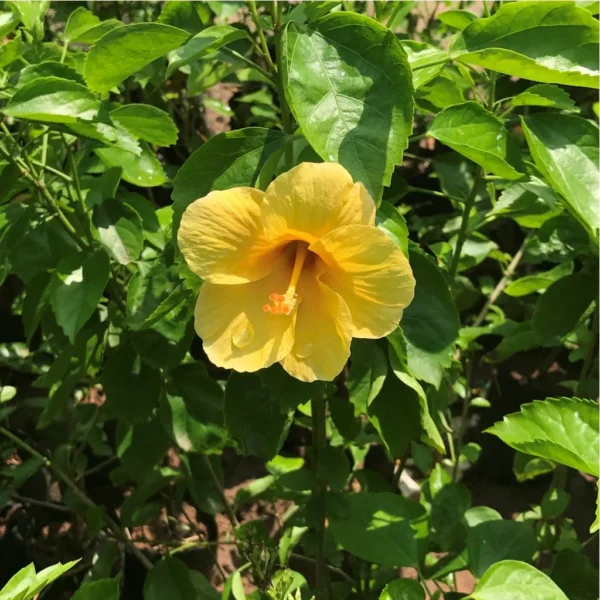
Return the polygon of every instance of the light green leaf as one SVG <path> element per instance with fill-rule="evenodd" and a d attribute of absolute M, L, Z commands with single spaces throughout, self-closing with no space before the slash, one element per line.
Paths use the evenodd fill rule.
<path fill-rule="evenodd" d="M 26 45 L 21 38 L 20 32 L 18 32 L 17 36 L 11 40 L 0 46 L 0 69 L 2 69 L 13 63 L 16 59 L 21 57 L 26 49 Z"/>
<path fill-rule="evenodd" d="M 49 8 L 50 4 L 49 0 L 37 1 L 39 0 L 25 0 L 12 2 L 9 4 L 19 16 L 26 29 L 33 31 L 38 23 L 42 20 Z"/>
<path fill-rule="evenodd" d="M 106 200 L 101 204 L 95 207 L 93 215 L 93 223 L 97 230 L 99 239 L 109 251 L 117 262 L 126 265 L 138 258 L 143 246 L 143 232 L 141 219 L 135 210 L 128 205 L 112 200 Z"/>
<path fill-rule="evenodd" d="M 173 181 L 174 190 L 172 196 L 174 203 L 175 214 L 181 215 L 187 206 L 193 201 L 202 197 L 213 190 L 221 190 L 239 186 L 254 186 L 262 168 L 270 155 L 283 147 L 289 137 L 282 132 L 263 128 L 245 128 L 238 130 L 219 134 L 213 137 L 192 154 L 179 170 Z"/>
<path fill-rule="evenodd" d="M 8 11 L 6 12 L 0 12 L 0 38 L 3 38 L 10 33 L 16 28 L 19 23 L 19 18 L 12 12 Z"/>
<path fill-rule="evenodd" d="M 56 61 L 46 61 L 40 63 L 29 65 L 20 71 L 18 81 L 15 86 L 17 89 L 41 78 L 54 77 L 71 80 L 84 85 L 84 80 L 82 76 L 77 73 L 74 69 L 65 64 L 60 63 Z"/>
<path fill-rule="evenodd" d="M 118 147 L 104 148 L 96 148 L 94 151 L 107 166 L 112 167 L 122 167 L 122 178 L 126 181 L 140 187 L 155 187 L 163 184 L 168 180 L 160 162 L 151 148 L 145 143 L 141 143 L 141 156 Z"/>
<path fill-rule="evenodd" d="M 190 39 L 186 44 L 169 55 L 169 60 L 166 75 L 167 78 L 175 71 L 181 67 L 188 64 L 197 59 L 217 50 L 222 47 L 240 39 L 247 38 L 249 34 L 243 29 L 234 27 L 227 25 L 217 25 L 206 28 Z"/>
<path fill-rule="evenodd" d="M 528 181 L 514 182 L 507 186 L 501 194 L 492 210 L 486 216 L 486 221 L 490 221 L 502 216 L 513 218 L 520 226 L 539 229 L 545 222 L 561 213 L 563 209 L 560 199 L 552 189 L 536 177 L 531 177 Z"/>
<path fill-rule="evenodd" d="M 381 229 L 395 242 L 402 251 L 404 255 L 408 257 L 408 240 L 409 234 L 405 218 L 402 215 L 391 203 L 383 201 L 377 210 L 376 217 L 376 224 Z"/>
<path fill-rule="evenodd" d="M 398 579 L 387 584 L 380 596 L 379 600 L 425 600 L 425 592 L 424 590 L 418 581 L 409 579 Z"/>
<path fill-rule="evenodd" d="M 416 281 L 415 296 L 412 303 L 406 308 L 400 325 L 406 339 L 407 371 L 418 379 L 439 387 L 444 370 L 450 365 L 460 327 L 459 315 L 442 273 L 429 257 L 413 249 L 410 253 L 410 261 Z"/>
<path fill-rule="evenodd" d="M 474 21 L 478 20 L 478 16 L 469 11 L 457 9 L 452 9 L 439 13 L 438 20 L 451 27 L 462 31 Z"/>
<path fill-rule="evenodd" d="M 124 24 L 120 21 L 116 19 L 108 19 L 99 23 L 98 25 L 79 33 L 77 37 L 70 40 L 72 42 L 90 44 L 90 45 L 96 43 L 101 38 L 109 32 L 117 28 L 124 27 Z"/>
<path fill-rule="evenodd" d="M 425 508 L 418 503 L 391 493 L 363 493 L 349 494 L 344 497 L 344 511 L 332 512 L 328 515 L 332 532 L 336 541 L 347 551 L 367 561 L 388 566 L 418 567 L 424 557 L 427 548 L 428 520 Z"/>
<path fill-rule="evenodd" d="M 532 156 L 539 170 L 562 196 L 568 209 L 588 231 L 593 240 L 598 241 L 600 190 L 598 185 L 599 167 L 599 140 L 598 127 L 590 121 L 576 116 L 559 114 L 535 114 L 522 119 L 522 124 Z"/>
<path fill-rule="evenodd" d="M 503 422 L 498 422 L 485 431 L 497 436 L 506 444 L 519 451 L 563 464 L 598 477 L 598 464 L 599 460 L 598 447 L 599 436 L 598 429 L 598 406 L 596 402 L 582 398 L 553 398 L 522 405 L 521 412 L 505 416 Z"/>
<path fill-rule="evenodd" d="M 576 105 L 567 92 L 557 86 L 549 84 L 536 84 L 511 99 L 512 106 L 543 106 L 556 108 L 566 110 L 576 110 Z"/>
<path fill-rule="evenodd" d="M 528 1 L 504 4 L 492 17 L 478 20 L 467 27 L 451 49 L 451 54 L 460 61 L 477 65 L 506 74 L 536 81 L 594 88 L 599 88 L 598 48 L 598 22 L 588 12 L 569 3 Z"/>
<path fill-rule="evenodd" d="M 32 120 L 59 123 L 74 123 L 81 119 L 86 120 L 91 120 L 97 115 L 100 108 L 100 100 L 84 86 L 73 81 L 56 77 L 45 77 L 33 81 L 17 90 L 2 111 L 8 116 Z"/>
<path fill-rule="evenodd" d="M 104 251 L 99 251 L 92 254 L 83 252 L 63 258 L 58 265 L 50 284 L 50 299 L 57 322 L 73 344 L 76 335 L 94 313 L 106 287 L 110 274 L 109 258 Z"/>
<path fill-rule="evenodd" d="M 522 297 L 547 288 L 552 284 L 573 271 L 573 262 L 565 262 L 560 264 L 548 271 L 528 275 L 511 282 L 503 291 L 508 295 L 514 297 Z"/>
<path fill-rule="evenodd" d="M 417 90 L 422 86 L 434 78 L 440 73 L 444 66 L 445 61 L 449 59 L 448 51 L 424 42 L 420 42 L 412 40 L 403 40 L 400 42 L 407 55 L 408 61 L 412 71 L 414 89 Z"/>
<path fill-rule="evenodd" d="M 167 146 L 177 143 L 178 131 L 176 126 L 169 114 L 151 105 L 141 104 L 137 104 L 124 105 L 110 112 L 111 119 L 129 131 L 133 135 L 138 138 L 159 146 Z"/>
<path fill-rule="evenodd" d="M 470 101 L 448 107 L 437 114 L 431 125 L 428 133 L 440 141 L 491 172 L 507 179 L 518 179 L 523 176 L 524 167 L 518 147 L 510 136 L 503 122 L 475 101 Z"/>
<path fill-rule="evenodd" d="M 88 52 L 85 64 L 85 77 L 89 87 L 95 91 L 106 92 L 153 61 L 178 48 L 188 40 L 189 32 L 171 26 L 158 23 L 138 23 L 116 28 L 108 32 L 93 45 Z"/>
<path fill-rule="evenodd" d="M 598 282 L 597 277 L 583 272 L 578 272 L 563 277 L 551 285 L 548 289 L 538 300 L 532 319 L 533 330 L 539 340 L 543 341 L 561 338 L 571 332 L 576 326 L 580 319 L 598 294 Z"/>
<path fill-rule="evenodd" d="M 65 28 L 64 35 L 65 43 L 67 44 L 78 38 L 91 29 L 97 26 L 101 23 L 101 20 L 89 10 L 81 6 L 80 6 L 69 15 Z"/>
<path fill-rule="evenodd" d="M 559 588 L 549 577 L 529 564 L 516 560 L 503 560 L 491 566 L 476 585 L 474 591 L 466 600 L 568 600 L 567 596 Z"/>
<path fill-rule="evenodd" d="M 383 186 L 389 185 L 395 165 L 401 164 L 403 151 L 408 145 L 408 136 L 412 128 L 413 108 L 412 77 L 407 58 L 395 36 L 387 28 L 364 16 L 349 12 L 331 14 L 302 29 L 290 22 L 284 36 L 283 78 L 286 95 L 291 109 L 306 138 L 315 151 L 326 161 L 337 161 L 349 171 L 355 181 L 361 181 L 378 204 L 381 198 Z"/>
<path fill-rule="evenodd" d="M 11 400 L 16 396 L 17 392 L 17 388 L 9 385 L 0 386 L 0 403 L 7 402 Z"/>
<path fill-rule="evenodd" d="M 537 549 L 537 542 L 533 527 L 530 523 L 507 520 L 488 520 L 469 528 L 467 543 L 470 569 L 477 577 L 481 577 L 490 566 L 502 560 L 509 559 L 528 561 L 532 559 Z"/>
<path fill-rule="evenodd" d="M 0 597 L 3 600 L 31 600 L 38 595 L 40 591 L 73 567 L 80 560 L 76 560 L 65 564 L 58 563 L 50 566 L 36 574 L 35 568 L 33 563 L 17 572 L 0 591 Z"/>
<path fill-rule="evenodd" d="M 553 472 L 556 466 L 554 462 L 517 451 L 515 454 L 513 462 L 513 472 L 518 482 L 522 482 L 530 480 L 542 475 Z"/>

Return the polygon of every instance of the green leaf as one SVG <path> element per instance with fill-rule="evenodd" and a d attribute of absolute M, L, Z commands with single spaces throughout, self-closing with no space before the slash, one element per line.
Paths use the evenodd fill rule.
<path fill-rule="evenodd" d="M 425 600 L 425 592 L 419 582 L 409 579 L 398 579 L 387 584 L 380 596 L 379 600 Z"/>
<path fill-rule="evenodd" d="M 82 43 L 91 45 L 95 43 L 109 32 L 117 28 L 124 27 L 124 24 L 120 21 L 116 19 L 107 19 L 109 20 L 102 21 L 97 25 L 79 33 L 77 37 L 71 40 L 71 42 Z"/>
<path fill-rule="evenodd" d="M 378 204 L 381 199 L 383 187 L 389 185 L 395 165 L 401 164 L 403 151 L 408 145 L 408 136 L 412 130 L 413 107 L 412 77 L 407 58 L 395 36 L 386 28 L 365 16 L 350 12 L 331 14 L 302 29 L 290 22 L 284 34 L 283 82 L 289 105 L 303 133 L 313 148 L 324 160 L 339 162 L 349 171 L 355 181 L 361 181 Z"/>
<path fill-rule="evenodd" d="M 564 277 L 552 284 L 538 300 L 532 319 L 533 330 L 537 337 L 541 341 L 551 340 L 564 337 L 574 329 L 582 316 L 597 296 L 598 292 L 598 282 L 597 277 L 584 272 L 578 272 Z"/>
<path fill-rule="evenodd" d="M 474 591 L 466 600 L 569 600 L 549 577 L 534 567 L 518 560 L 503 560 L 491 566 L 476 585 Z"/>
<path fill-rule="evenodd" d="M 416 282 L 415 297 L 404 313 L 401 323 L 401 329 L 406 340 L 407 371 L 415 377 L 439 388 L 444 370 L 450 365 L 460 327 L 459 315 L 442 273 L 432 260 L 418 250 L 410 250 L 410 262 Z"/>
<path fill-rule="evenodd" d="M 2 69 L 13 63 L 16 59 L 21 57 L 26 49 L 26 46 L 23 42 L 20 35 L 0 46 L 0 69 Z"/>
<path fill-rule="evenodd" d="M 444 144 L 455 150 L 489 171 L 507 179 L 518 179 L 523 176 L 524 167 L 518 147 L 510 136 L 503 122 L 478 103 L 473 101 L 470 101 L 448 107 L 436 115 L 430 127 L 428 133 Z"/>
<path fill-rule="evenodd" d="M 185 563 L 176 558 L 167 556 L 156 563 L 147 576 L 144 585 L 144 600 L 164 600 L 167 598 L 170 600 L 190 600 L 196 597 L 194 588 L 190 576 L 190 572 Z"/>
<path fill-rule="evenodd" d="M 549 271 L 528 275 L 511 282 L 503 291 L 508 295 L 514 297 L 522 297 L 547 288 L 555 282 L 568 275 L 573 271 L 573 262 L 566 262 L 558 265 Z"/>
<path fill-rule="evenodd" d="M 464 521 L 464 515 L 471 505 L 471 493 L 464 485 L 451 482 L 442 487 L 431 500 L 431 517 L 432 537 L 439 545 L 442 551 L 459 553 L 464 547 L 467 533 L 467 527 Z"/>
<path fill-rule="evenodd" d="M 283 411 L 280 404 L 263 385 L 259 375 L 237 373 L 233 372 L 229 377 L 226 388 L 224 409 L 226 426 L 230 433 L 239 441 L 244 452 L 249 454 L 267 459 L 273 458 L 279 451 L 287 435 L 293 415 L 293 410 Z"/>
<path fill-rule="evenodd" d="M 488 520 L 480 523 L 469 529 L 467 544 L 470 570 L 478 577 L 482 577 L 486 570 L 497 562 L 508 559 L 527 561 L 531 560 L 537 549 L 537 541 L 532 524 L 525 522 L 519 522 L 507 520 Z"/>
<path fill-rule="evenodd" d="M 249 34 L 243 29 L 234 27 L 227 25 L 217 25 L 206 28 L 190 39 L 186 44 L 169 55 L 169 62 L 166 74 L 167 79 L 178 69 L 212 52 L 216 52 L 220 48 L 240 39 L 247 38 Z"/>
<path fill-rule="evenodd" d="M 153 151 L 149 148 L 147 144 L 141 143 L 142 152 L 139 156 L 132 152 L 118 148 L 96 148 L 94 151 L 107 166 L 112 167 L 122 167 L 122 178 L 129 183 L 141 187 L 153 187 L 160 186 L 166 182 L 167 178 L 161 164 Z"/>
<path fill-rule="evenodd" d="M 141 219 L 135 210 L 126 204 L 120 203 L 115 200 L 106 200 L 101 204 L 95 207 L 92 219 L 100 240 L 109 251 L 116 261 L 125 266 L 138 258 L 143 246 L 143 235 Z"/>
<path fill-rule="evenodd" d="M 522 482 L 530 480 L 542 475 L 553 472 L 556 466 L 552 461 L 536 457 L 517 451 L 513 461 L 513 472 L 518 482 Z"/>
<path fill-rule="evenodd" d="M 73 596 L 71 600 L 119 600 L 119 581 L 118 577 L 113 579 L 103 579 L 84 583 Z"/>
<path fill-rule="evenodd" d="M 381 390 L 387 375 L 388 367 L 386 355 L 375 341 L 369 340 L 353 339 L 351 350 L 351 365 L 348 376 L 347 387 L 350 401 L 354 406 L 355 415 L 366 414 L 368 407 Z"/>
<path fill-rule="evenodd" d="M 161 385 L 162 377 L 159 371 L 148 366 L 143 362 L 130 344 L 124 344 L 110 354 L 104 366 L 101 379 L 107 399 L 106 406 L 107 414 L 118 417 L 128 423 L 144 422 L 157 405 L 161 391 Z"/>
<path fill-rule="evenodd" d="M 176 126 L 169 114 L 151 105 L 141 104 L 137 104 L 124 105 L 110 112 L 111 119 L 126 129 L 137 138 L 159 146 L 168 146 L 177 143 L 178 131 Z"/>
<path fill-rule="evenodd" d="M 31 600 L 38 595 L 40 591 L 73 567 L 80 560 L 76 560 L 65 564 L 58 563 L 50 566 L 36 574 L 35 568 L 33 563 L 22 569 L 15 574 L 0 591 L 0 597 L 3 600 Z"/>
<path fill-rule="evenodd" d="M 440 13 L 437 17 L 439 21 L 451 27 L 462 31 L 474 21 L 478 20 L 478 16 L 469 11 L 457 9 L 452 9 Z"/>
<path fill-rule="evenodd" d="M 522 405 L 521 412 L 505 416 L 503 422 L 498 422 L 485 431 L 499 437 L 504 443 L 521 452 L 563 464 L 595 476 L 599 475 L 598 464 L 599 460 L 598 445 L 599 440 L 598 425 L 598 406 L 594 401 L 575 398 L 564 398 L 553 398 Z"/>
<path fill-rule="evenodd" d="M 408 61 L 412 71 L 414 88 L 417 90 L 422 86 L 434 78 L 440 73 L 444 66 L 444 59 L 449 60 L 449 55 L 447 50 L 439 48 L 428 43 L 411 40 L 401 40 L 401 44 L 407 55 Z"/>
<path fill-rule="evenodd" d="M 84 80 L 82 76 L 77 73 L 74 69 L 65 64 L 54 61 L 46 61 L 36 64 L 29 65 L 20 71 L 18 82 L 14 85 L 17 89 L 42 78 L 53 77 L 75 81 L 77 83 L 84 85 Z"/>
<path fill-rule="evenodd" d="M 26 0 L 24 1 L 11 2 L 10 4 L 12 8 L 19 16 L 26 29 L 33 31 L 45 15 L 49 8 L 50 4 L 49 0 L 38 1 L 36 0 Z"/>
<path fill-rule="evenodd" d="M 561 213 L 563 209 L 560 199 L 551 188 L 536 177 L 532 177 L 527 181 L 511 183 L 505 188 L 492 209 L 486 216 L 486 221 L 491 221 L 498 217 L 509 217 L 515 220 L 521 226 L 531 228 L 539 228 L 547 221 Z"/>
<path fill-rule="evenodd" d="M 569 3 L 547 1 L 542 3 L 531 1 L 505 4 L 492 17 L 478 20 L 467 27 L 451 49 L 452 56 L 460 61 L 477 65 L 514 76 L 541 82 L 598 88 L 598 77 L 600 73 L 598 67 L 598 22 L 588 12 Z M 535 44 L 530 43 L 535 38 Z"/>
<path fill-rule="evenodd" d="M 13 117 L 31 120 L 58 123 L 74 123 L 80 120 L 91 120 L 97 115 L 100 108 L 100 102 L 97 97 L 84 86 L 74 81 L 53 77 L 43 77 L 35 80 L 17 90 L 3 109 L 4 114 Z"/>
<path fill-rule="evenodd" d="M 408 258 L 408 239 L 409 235 L 406 221 L 398 209 L 388 202 L 383 201 L 377 210 L 376 217 L 376 225 L 386 233 L 398 246 L 402 251 Z"/>
<path fill-rule="evenodd" d="M 571 600 L 596 600 L 598 593 L 598 586 L 599 576 L 598 569 L 591 565 L 588 558 L 585 554 L 568 549 L 563 549 L 558 554 L 555 559 L 551 572 L 551 576 L 553 580 Z"/>
<path fill-rule="evenodd" d="M 84 33 L 97 26 L 101 23 L 101 20 L 89 10 L 81 6 L 72 12 L 69 16 L 65 27 L 64 34 L 65 43 L 67 44 L 83 35 Z"/>
<path fill-rule="evenodd" d="M 439 75 L 419 88 L 416 95 L 416 99 L 418 106 L 435 113 L 439 110 L 455 104 L 463 103 L 465 99 L 461 88 L 451 79 L 445 76 Z"/>
<path fill-rule="evenodd" d="M 540 106 L 551 107 L 566 110 L 576 110 L 576 104 L 564 90 L 554 85 L 548 84 L 537 84 L 530 87 L 525 91 L 512 98 L 510 102 L 512 106 Z"/>
<path fill-rule="evenodd" d="M 288 140 L 288 136 L 282 132 L 263 128 L 246 128 L 234 131 L 222 133 L 213 137 L 192 154 L 179 170 L 173 181 L 174 190 L 172 195 L 175 213 L 180 216 L 189 204 L 213 190 L 222 190 L 242 186 L 254 186 L 265 163 L 271 154 L 282 148 Z"/>
<path fill-rule="evenodd" d="M 522 118 L 522 124 L 532 156 L 539 170 L 559 193 L 563 197 L 567 207 L 586 229 L 594 241 L 598 240 L 600 191 L 597 184 L 599 173 L 599 135 L 597 125 L 586 119 L 571 115 L 555 114 L 537 114 Z"/>
<path fill-rule="evenodd" d="M 201 30 L 210 16 L 210 12 L 203 3 L 181 2 L 176 0 L 166 2 L 158 18 L 158 22 L 174 26 L 187 31 L 191 34 L 195 34 Z M 205 17 L 205 13 L 209 14 Z"/>
<path fill-rule="evenodd" d="M 419 567 L 424 557 L 427 546 L 428 524 L 425 508 L 416 502 L 391 493 L 363 493 L 349 494 L 344 497 L 344 511 L 330 513 L 328 517 L 335 540 L 346 550 L 364 560 L 387 566 L 402 567 Z"/>
<path fill-rule="evenodd" d="M 4 38 L 15 29 L 19 23 L 19 19 L 14 13 L 10 11 L 0 12 L 0 38 Z"/>
<path fill-rule="evenodd" d="M 119 27 L 108 32 L 91 47 L 87 55 L 85 65 L 85 78 L 88 85 L 93 91 L 106 92 L 153 61 L 180 47 L 189 39 L 189 32 L 171 26 L 158 23 L 137 23 Z"/>
<path fill-rule="evenodd" d="M 58 265 L 50 284 L 50 298 L 57 322 L 73 344 L 76 335 L 94 313 L 102 296 L 110 275 L 110 267 L 108 255 L 103 251 L 91 253 L 83 252 L 63 258 Z"/>

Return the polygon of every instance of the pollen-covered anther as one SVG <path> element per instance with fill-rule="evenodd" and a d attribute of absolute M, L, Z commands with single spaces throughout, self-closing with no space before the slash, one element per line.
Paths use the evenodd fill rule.
<path fill-rule="evenodd" d="M 263 311 L 276 315 L 290 315 L 296 305 L 297 297 L 296 295 L 286 295 L 273 293 L 269 295 L 269 299 L 273 304 L 263 304 Z"/>

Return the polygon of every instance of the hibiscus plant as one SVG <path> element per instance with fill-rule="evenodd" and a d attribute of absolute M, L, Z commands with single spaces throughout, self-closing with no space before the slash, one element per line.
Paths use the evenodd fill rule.
<path fill-rule="evenodd" d="M 596 600 L 598 596 L 598 429 L 599 43 L 597 1 L 494 1 L 54 2 L 0 1 L 0 599 L 289 600 Z"/>

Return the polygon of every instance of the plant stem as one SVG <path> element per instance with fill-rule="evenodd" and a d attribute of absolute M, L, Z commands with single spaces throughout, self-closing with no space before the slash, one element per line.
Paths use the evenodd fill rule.
<path fill-rule="evenodd" d="M 98 507 L 61 468 L 51 462 L 48 458 L 44 456 L 26 442 L 2 426 L 0 426 L 0 433 L 12 441 L 18 447 L 41 461 L 60 479 L 70 488 L 73 493 L 82 503 L 91 508 L 97 509 Z M 136 556 L 143 566 L 150 570 L 153 566 L 151 562 L 134 544 L 123 529 L 109 516 L 104 517 L 108 527 L 115 537 L 125 544 Z"/>
<path fill-rule="evenodd" d="M 584 383 L 588 376 L 592 365 L 599 333 L 599 312 L 598 299 L 596 299 L 591 328 L 591 341 L 584 359 L 584 362 L 576 389 L 576 394 L 580 394 Z"/>
<path fill-rule="evenodd" d="M 326 445 L 326 401 L 320 396 L 312 399 L 312 466 L 316 481 L 316 487 L 313 491 L 313 501 L 316 507 L 317 523 L 316 529 L 317 537 L 316 566 L 316 585 L 315 596 L 320 600 L 328 600 L 327 564 L 325 554 L 326 485 L 322 468 L 322 452 Z"/>
<path fill-rule="evenodd" d="M 463 246 L 467 238 L 469 221 L 471 211 L 474 205 L 477 194 L 478 185 L 481 178 L 481 168 L 478 168 L 477 172 L 474 178 L 472 188 L 467 199 L 466 199 L 459 232 L 450 268 L 450 276 L 452 281 L 455 279 Z"/>
<path fill-rule="evenodd" d="M 232 527 L 234 530 L 239 526 L 239 522 L 227 498 L 226 497 L 220 481 L 215 472 L 208 456 L 202 453 L 203 460 L 221 500 L 223 504 L 224 509 Z"/>
<path fill-rule="evenodd" d="M 465 390 L 465 396 L 463 400 L 462 410 L 458 427 L 456 448 L 454 452 L 452 478 L 455 482 L 458 474 L 458 472 L 463 438 L 465 433 L 469 407 L 471 399 L 471 384 L 472 362 L 473 362 L 471 357 L 466 357 L 466 368 L 465 377 L 466 381 Z"/>
<path fill-rule="evenodd" d="M 266 39 L 262 28 L 260 22 L 255 0 L 248 0 L 248 4 L 250 11 L 251 16 L 257 30 L 261 44 L 264 57 L 266 62 L 272 72 L 276 72 L 276 69 L 271 59 Z"/>
<path fill-rule="evenodd" d="M 478 327 L 482 324 L 490 309 L 495 303 L 498 298 L 509 282 L 517 267 L 522 259 L 526 249 L 529 236 L 526 236 L 517 252 L 508 266 L 502 278 L 493 290 L 486 303 L 473 323 L 473 327 Z"/>
<path fill-rule="evenodd" d="M 276 29 L 275 33 L 276 37 L 277 83 L 278 94 L 281 113 L 283 131 L 289 135 L 293 135 L 293 121 L 288 103 L 285 94 L 285 90 L 282 77 L 281 61 L 283 56 L 283 31 Z M 293 166 L 293 144 L 290 139 L 286 144 L 284 149 L 286 166 Z M 282 0 L 280 0 L 280 5 Z"/>
<path fill-rule="evenodd" d="M 355 585 L 356 583 L 354 579 L 349 575 L 341 569 L 331 565 L 327 565 L 328 570 L 332 573 L 336 573 L 345 580 Z M 299 560 L 315 564 L 316 562 L 314 558 L 291 552 L 289 557 Z"/>

